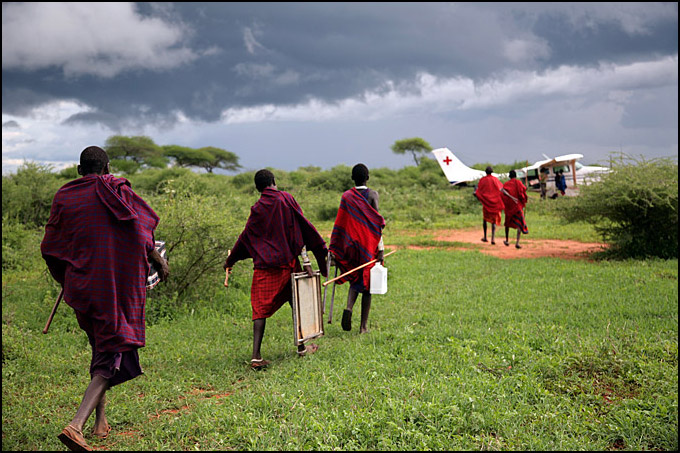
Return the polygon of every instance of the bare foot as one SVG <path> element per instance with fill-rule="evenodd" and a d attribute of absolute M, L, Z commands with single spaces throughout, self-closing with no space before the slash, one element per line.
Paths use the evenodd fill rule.
<path fill-rule="evenodd" d="M 102 439 L 104 439 L 108 436 L 110 431 L 111 431 L 111 427 L 106 421 L 102 424 L 103 423 L 95 423 L 95 425 L 93 431 L 93 435 L 94 435 Z"/>

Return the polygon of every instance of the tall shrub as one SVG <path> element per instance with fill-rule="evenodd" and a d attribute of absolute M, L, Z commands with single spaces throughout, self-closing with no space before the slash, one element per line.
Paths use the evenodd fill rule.
<path fill-rule="evenodd" d="M 191 295 L 205 295 L 210 287 L 217 287 L 223 274 L 222 265 L 227 257 L 227 250 L 233 246 L 248 216 L 248 206 L 246 201 L 228 194 L 219 197 L 197 194 L 192 182 L 187 180 L 171 180 L 160 184 L 159 189 L 162 195 L 151 197 L 149 201 L 160 217 L 160 222 L 155 234 L 155 239 L 165 241 L 170 268 L 170 278 L 149 293 L 151 298 L 169 298 L 177 302 L 181 302 Z"/>
<path fill-rule="evenodd" d="M 580 195 L 573 204 L 562 212 L 567 221 L 584 221 L 591 222 L 609 245 L 608 255 L 625 258 L 638 258 L 649 257 L 678 258 L 678 163 L 668 158 L 651 159 L 635 158 L 623 154 L 612 162 L 612 172 L 604 176 L 602 181 L 580 188 Z"/>
<path fill-rule="evenodd" d="M 51 166 L 39 164 L 32 162 L 28 162 L 21 165 L 15 174 L 2 177 L 2 208 L 3 222 L 11 221 L 23 224 L 27 226 L 41 226 L 47 224 L 53 199 L 56 192 L 66 181 L 58 177 L 52 170 Z"/>

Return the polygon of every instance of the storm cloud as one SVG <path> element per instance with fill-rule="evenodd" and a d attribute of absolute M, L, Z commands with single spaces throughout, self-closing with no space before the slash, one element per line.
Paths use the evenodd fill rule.
<path fill-rule="evenodd" d="M 581 121 L 568 115 L 602 115 L 601 124 L 611 124 L 611 134 L 632 143 L 628 131 L 638 130 L 638 138 L 662 130 L 663 142 L 635 147 L 640 152 L 677 155 L 677 129 L 654 121 L 654 104 L 664 110 L 655 116 L 677 120 L 677 3 L 493 3 L 191 3 L 3 3 L 2 94 L 3 121 L 29 122 L 53 105 L 70 105 L 52 120 L 72 131 L 96 127 L 96 138 L 117 133 L 145 133 L 163 144 L 184 136 L 188 127 L 202 128 L 204 140 L 224 130 L 219 145 L 234 151 L 246 161 L 258 153 L 248 145 L 247 137 L 258 124 L 282 141 L 285 122 L 291 135 L 306 130 L 312 144 L 320 133 L 332 138 L 346 136 L 342 128 L 362 134 L 366 146 L 381 146 L 376 162 L 385 160 L 393 140 L 418 135 L 445 146 L 484 146 L 487 160 L 514 160 L 495 153 L 502 143 L 487 142 L 507 127 L 496 120 L 503 118 L 526 132 L 530 124 L 519 125 L 521 118 L 535 118 L 549 106 L 558 109 L 551 114 L 577 126 Z M 507 143 L 505 153 L 524 148 L 526 156 L 540 158 L 544 132 L 536 130 L 528 143 Z M 556 149 L 590 141 L 574 128 L 575 136 L 566 138 L 555 122 L 544 125 L 555 131 Z M 589 146 L 602 158 L 605 148 L 621 145 L 601 136 Z M 3 134 L 3 156 L 22 147 Z M 279 166 L 293 169 L 297 158 L 291 153 Z M 469 125 L 465 138 L 446 134 Z M 371 122 L 375 129 L 392 129 L 370 137 L 371 126 L 356 121 Z M 320 165 L 339 163 L 329 156 Z M 343 149 L 363 147 L 335 147 L 335 158 Z M 481 134 L 492 123 L 499 129 Z M 196 132 L 189 134 L 197 143 L 200 138 Z"/>

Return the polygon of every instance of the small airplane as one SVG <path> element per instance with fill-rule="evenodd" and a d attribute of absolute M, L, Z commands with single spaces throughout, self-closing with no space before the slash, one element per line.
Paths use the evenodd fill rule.
<path fill-rule="evenodd" d="M 525 167 L 515 170 L 517 174 L 517 178 L 525 182 L 527 187 L 540 190 L 539 175 L 541 171 L 548 171 L 547 188 L 548 196 L 556 195 L 555 176 L 562 169 L 567 185 L 567 189 L 574 189 L 581 185 L 586 185 L 599 180 L 602 175 L 607 173 L 611 170 L 607 167 L 597 166 L 587 166 L 577 162 L 584 157 L 582 154 L 569 154 L 550 158 L 544 154 L 545 160 L 538 161 L 530 166 Z"/>
<path fill-rule="evenodd" d="M 439 148 L 432 151 L 445 176 L 449 181 L 451 185 L 455 185 L 473 181 L 480 179 L 486 175 L 485 171 L 471 168 L 462 163 L 449 149 L 444 147 L 445 148 Z M 499 178 L 503 177 L 507 178 L 507 175 L 502 175 L 493 173 L 493 175 Z"/>

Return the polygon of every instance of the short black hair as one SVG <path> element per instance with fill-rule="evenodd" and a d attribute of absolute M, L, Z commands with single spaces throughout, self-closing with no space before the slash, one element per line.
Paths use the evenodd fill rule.
<path fill-rule="evenodd" d="M 515 170 L 510 170 L 509 175 L 510 179 L 516 178 L 517 175 Z"/>
<path fill-rule="evenodd" d="M 369 178 L 369 171 L 365 164 L 359 163 L 353 167 L 352 172 L 352 180 L 358 184 L 367 182 Z"/>
<path fill-rule="evenodd" d="M 493 168 L 491 166 L 487 166 L 485 170 L 485 171 L 487 175 L 491 175 L 493 172 Z"/>
<path fill-rule="evenodd" d="M 80 159 L 81 174 L 85 175 L 97 173 L 101 173 L 109 162 L 108 155 L 104 149 L 96 146 L 91 146 L 86 148 L 81 152 Z"/>
<path fill-rule="evenodd" d="M 266 169 L 262 169 L 255 173 L 254 180 L 255 184 L 258 191 L 261 192 L 266 188 L 270 186 L 275 184 L 275 179 L 274 174 L 270 171 Z"/>

